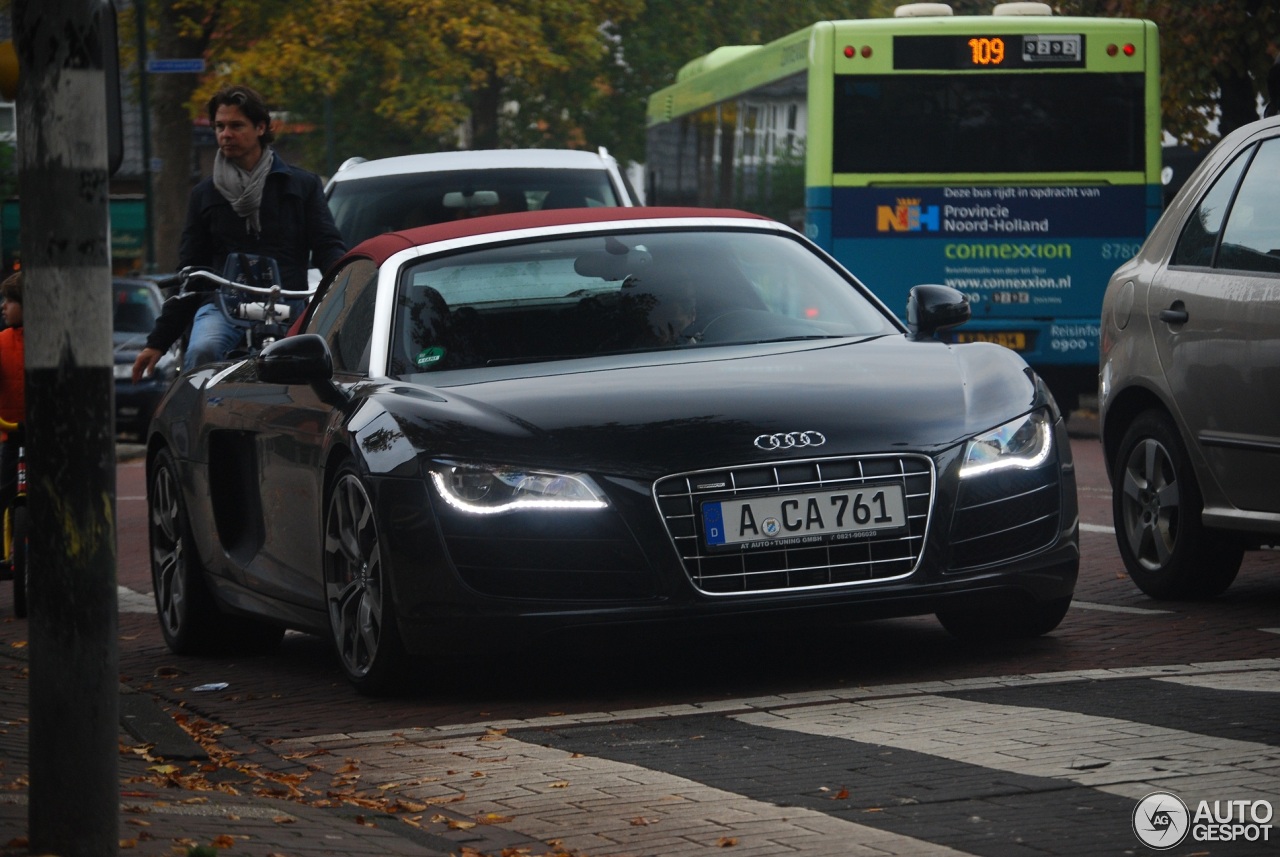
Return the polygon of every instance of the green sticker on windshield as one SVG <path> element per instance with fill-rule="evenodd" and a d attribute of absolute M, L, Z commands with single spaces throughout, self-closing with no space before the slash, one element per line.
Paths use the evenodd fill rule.
<path fill-rule="evenodd" d="M 445 357 L 445 349 L 439 346 L 433 346 L 420 352 L 414 360 L 418 368 L 423 369 L 431 368 Z"/>

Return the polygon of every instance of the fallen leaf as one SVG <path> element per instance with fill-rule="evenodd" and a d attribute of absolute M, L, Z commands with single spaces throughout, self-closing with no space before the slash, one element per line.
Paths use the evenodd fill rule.
<path fill-rule="evenodd" d="M 211 842 L 212 847 L 221 849 L 234 847 L 236 842 L 235 838 L 225 833 L 214 838 Z M 241 837 L 245 838 L 249 837 Z"/>
<path fill-rule="evenodd" d="M 472 822 L 456 819 L 450 819 L 446 822 L 449 829 L 462 830 L 470 830 L 477 826 L 477 822 Z"/>
<path fill-rule="evenodd" d="M 292 816 L 284 815 L 272 816 L 272 821 L 277 824 L 290 824 L 294 823 L 298 820 Z"/>
<path fill-rule="evenodd" d="M 850 796 L 847 788 L 842 787 L 833 799 L 838 800 L 847 800 Z"/>
<path fill-rule="evenodd" d="M 558 781 L 560 782 L 550 783 L 549 788 L 557 789 L 568 788 L 570 783 L 566 781 Z"/>
<path fill-rule="evenodd" d="M 513 822 L 514 818 L 509 816 L 504 816 L 494 812 L 490 812 L 478 817 L 477 820 L 479 824 L 501 824 Z"/>
<path fill-rule="evenodd" d="M 117 846 L 121 849 L 132 849 L 137 847 L 138 841 L 137 839 L 120 839 Z"/>
<path fill-rule="evenodd" d="M 15 641 L 11 644 L 11 648 L 18 649 L 22 649 L 27 647 L 28 645 L 27 641 Z"/>
<path fill-rule="evenodd" d="M 657 823 L 660 819 L 654 818 L 637 817 L 630 819 L 629 823 L 633 826 L 646 826 Z"/>
<path fill-rule="evenodd" d="M 722 848 L 735 846 L 739 843 L 736 837 L 722 837 L 717 840 L 716 846 Z"/>

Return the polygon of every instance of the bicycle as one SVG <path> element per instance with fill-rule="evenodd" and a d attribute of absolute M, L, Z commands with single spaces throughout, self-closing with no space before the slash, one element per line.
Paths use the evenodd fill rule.
<path fill-rule="evenodd" d="M 0 580 L 13 580 L 14 606 L 15 615 L 20 618 L 27 616 L 29 571 L 28 554 L 30 523 L 26 502 L 27 492 L 27 478 L 25 460 L 25 441 L 22 424 L 0 419 L 0 430 L 11 434 L 17 440 L 17 454 L 14 499 L 3 511 L 3 557 L 0 561 Z"/>
<path fill-rule="evenodd" d="M 285 290 L 280 284 L 281 276 L 275 258 L 239 253 L 228 256 L 222 276 L 207 268 L 192 266 L 184 268 L 160 284 L 162 288 L 180 287 L 180 297 L 191 295 L 207 296 L 209 291 L 216 291 L 215 300 L 223 316 L 233 325 L 244 330 L 247 354 L 255 353 L 286 334 L 288 325 L 314 293 L 314 289 L 302 290 Z"/>

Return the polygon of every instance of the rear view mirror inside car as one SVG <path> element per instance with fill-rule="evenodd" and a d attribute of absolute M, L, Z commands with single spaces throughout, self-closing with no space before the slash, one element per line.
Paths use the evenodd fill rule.
<path fill-rule="evenodd" d="M 499 195 L 497 191 L 487 190 L 464 192 L 455 191 L 444 194 L 442 203 L 445 208 L 454 209 L 471 209 L 493 207 L 499 205 Z"/>

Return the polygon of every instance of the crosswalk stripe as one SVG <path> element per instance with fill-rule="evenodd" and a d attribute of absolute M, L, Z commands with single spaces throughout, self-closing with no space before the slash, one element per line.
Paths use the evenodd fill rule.
<path fill-rule="evenodd" d="M 1020 775 L 1064 780 L 1138 800 L 1157 786 L 1182 789 L 1195 782 L 1198 788 L 1211 781 L 1235 782 L 1240 799 L 1280 795 L 1277 749 L 1268 744 L 1221 738 L 1125 720 L 1049 709 L 976 702 L 965 699 L 936 696 L 854 702 L 792 710 L 739 715 L 736 719 L 753 725 L 876 744 Z"/>

